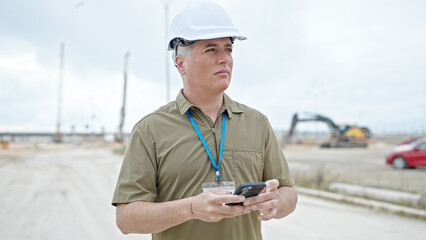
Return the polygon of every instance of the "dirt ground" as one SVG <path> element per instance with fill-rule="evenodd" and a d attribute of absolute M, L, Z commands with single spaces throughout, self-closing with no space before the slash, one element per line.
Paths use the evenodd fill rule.
<path fill-rule="evenodd" d="M 120 149 L 119 145 L 107 145 L 100 143 L 91 143 L 84 145 L 63 144 L 59 145 L 45 144 L 34 145 L 28 144 L 10 144 L 9 149 L 0 151 L 0 217 L 0 239 L 56 239 L 150 239 L 150 235 L 122 235 L 115 225 L 115 209 L 110 203 L 123 156 L 112 153 L 114 149 Z M 413 192 L 424 192 L 426 184 L 426 168 L 421 168 L 398 171 L 384 165 L 384 156 L 393 147 L 388 145 L 376 145 L 366 149 L 321 149 L 311 146 L 294 146 L 283 149 L 295 178 L 301 180 L 310 178 L 323 184 L 333 180 L 386 187 Z M 422 229 L 426 221 L 413 221 L 406 218 L 381 216 L 362 209 L 362 215 L 357 214 L 360 210 L 355 209 L 350 214 L 347 206 L 328 203 L 321 203 L 317 200 L 301 196 L 296 212 L 288 218 L 264 223 L 265 239 L 279 239 L 283 236 L 288 236 L 292 239 L 331 239 L 336 229 L 331 228 L 326 231 L 319 230 L 325 227 L 342 222 L 342 218 L 356 216 L 362 218 L 375 219 L 379 222 L 393 219 L 391 224 L 384 224 L 380 227 L 397 225 L 418 226 L 414 229 Z M 323 227 L 318 223 L 306 221 L 306 216 L 318 211 L 318 220 L 324 215 L 324 204 L 331 209 L 345 209 L 348 213 L 342 216 L 337 214 L 342 210 L 335 211 L 335 218 L 329 218 Z M 361 224 L 359 228 L 343 224 L 340 228 L 342 233 L 358 233 L 369 226 Z M 383 239 L 399 239 L 392 227 L 379 232 Z M 312 229 L 309 236 L 302 229 Z M 317 233 L 316 237 L 311 236 L 313 232 Z M 344 230 L 345 225 L 348 229 Z"/>
<path fill-rule="evenodd" d="M 0 151 L 0 203 L 1 207 L 0 214 L 0 227 L 1 239 L 112 239 L 119 239 L 123 236 L 115 225 L 114 208 L 110 204 L 118 173 L 121 162 L 121 156 L 112 154 L 111 149 L 103 147 L 63 145 L 41 145 L 36 148 L 30 145 L 11 145 L 9 150 Z M 131 239 L 131 235 L 125 239 Z M 140 235 L 137 239 L 141 239 Z"/>

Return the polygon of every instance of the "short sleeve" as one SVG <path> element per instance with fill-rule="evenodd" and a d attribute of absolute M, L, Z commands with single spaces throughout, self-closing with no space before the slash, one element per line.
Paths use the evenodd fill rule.
<path fill-rule="evenodd" d="M 127 203 L 139 201 L 143 201 L 154 202 L 157 196 L 156 182 L 157 174 L 157 168 L 155 150 L 155 143 L 153 139 L 148 137 L 149 135 L 145 126 L 145 130 L 142 123 L 138 123 L 133 129 L 128 141 L 115 191 L 113 196 L 112 205 L 116 206 L 119 203 Z"/>
<path fill-rule="evenodd" d="M 295 182 L 291 174 L 286 160 L 281 147 L 280 147 L 275 134 L 267 118 L 262 113 L 262 120 L 264 125 L 265 131 L 265 142 L 264 161 L 264 165 L 263 180 L 266 181 L 272 179 L 277 179 L 279 182 L 279 187 L 286 186 L 293 186 Z"/>

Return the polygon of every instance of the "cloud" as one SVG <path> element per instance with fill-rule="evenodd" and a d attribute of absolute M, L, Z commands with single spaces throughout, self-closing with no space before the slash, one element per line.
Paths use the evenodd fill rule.
<path fill-rule="evenodd" d="M 234 47 L 234 69 L 231 87 L 226 91 L 232 98 L 262 111 L 268 116 L 275 129 L 287 129 L 293 112 L 318 112 L 328 116 L 337 122 L 351 122 L 362 123 L 372 127 L 374 131 L 390 131 L 398 126 L 406 126 L 414 131 L 425 130 L 426 106 L 426 26 L 426 16 L 422 11 L 426 4 L 418 1 L 317 1 L 229 1 L 221 0 L 221 4 L 227 8 L 237 26 L 249 39 L 245 41 L 237 41 Z M 128 68 L 129 76 L 125 129 L 129 132 L 134 123 L 146 114 L 166 103 L 165 76 L 165 57 L 164 10 L 162 1 L 144 1 L 131 0 L 125 2 L 93 0 L 76 9 L 77 1 L 64 3 L 48 0 L 35 2 L 19 0 L 8 2 L 6 7 L 0 7 L 0 68 L 1 130 L 36 130 L 55 131 L 58 104 L 59 48 L 61 42 L 65 42 L 65 64 L 63 80 L 63 92 L 62 117 L 64 130 L 69 130 L 71 125 L 84 132 L 86 124 L 98 132 L 102 126 L 108 131 L 116 131 L 119 121 L 119 113 L 122 102 L 123 68 L 124 53 L 131 51 Z M 170 59 L 168 63 L 171 79 L 170 99 L 174 99 L 182 85 L 180 78 Z M 187 0 L 175 0 L 170 3 L 170 19 Z"/>
<path fill-rule="evenodd" d="M 36 126 L 40 128 L 45 128 L 44 125 L 50 121 L 54 106 L 52 103 L 54 90 L 52 83 L 55 78 L 57 71 L 51 68 L 41 66 L 38 61 L 36 53 L 32 44 L 18 39 L 0 38 L 0 50 L 3 54 L 0 55 L 0 70 L 1 88 L 0 92 L 1 110 L 1 117 L 0 127 L 4 130 L 14 129 L 21 130 L 29 130 Z"/>

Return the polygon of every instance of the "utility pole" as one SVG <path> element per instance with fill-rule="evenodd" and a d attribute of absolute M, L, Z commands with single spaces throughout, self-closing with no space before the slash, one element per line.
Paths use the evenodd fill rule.
<path fill-rule="evenodd" d="M 115 137 L 115 140 L 118 142 L 122 142 L 124 139 L 123 134 L 123 130 L 125 114 L 126 97 L 127 81 L 127 71 L 128 59 L 130 55 L 130 52 L 126 52 L 124 59 L 124 72 L 123 70 L 124 75 L 124 79 L 123 98 L 123 103 L 120 114 L 120 122 L 118 131 Z"/>
<path fill-rule="evenodd" d="M 166 48 L 165 55 L 165 68 L 166 88 L 166 102 L 167 104 L 170 100 L 169 95 L 170 97 L 170 84 L 169 65 L 169 54 L 167 49 Z M 168 37 L 169 19 L 168 21 L 169 15 L 169 0 L 165 0 L 163 1 L 164 5 L 165 13 L 164 11 L 165 17 L 165 40 L 166 44 L 163 46 L 167 46 L 168 42 L 167 41 Z"/>
<path fill-rule="evenodd" d="M 64 58 L 64 52 L 65 44 L 62 42 L 60 46 L 60 69 L 59 74 L 58 93 L 58 104 L 57 117 L 57 121 L 56 132 L 53 138 L 54 143 L 58 143 L 62 142 L 62 135 L 60 130 L 61 126 L 61 115 L 62 95 L 62 84 L 63 78 Z"/>

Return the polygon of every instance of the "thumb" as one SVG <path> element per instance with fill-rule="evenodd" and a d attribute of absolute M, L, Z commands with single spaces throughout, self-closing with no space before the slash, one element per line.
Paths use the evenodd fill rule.
<path fill-rule="evenodd" d="M 276 190 L 277 189 L 279 184 L 278 180 L 274 179 L 270 180 L 269 179 L 266 183 L 266 192 L 271 192 Z"/>

